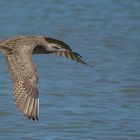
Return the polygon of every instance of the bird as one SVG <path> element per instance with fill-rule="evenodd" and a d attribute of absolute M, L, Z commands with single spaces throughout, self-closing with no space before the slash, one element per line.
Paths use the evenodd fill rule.
<path fill-rule="evenodd" d="M 38 86 L 39 78 L 37 72 L 37 70 L 35 64 L 32 59 L 32 55 L 35 54 L 48 54 L 52 53 L 57 55 L 60 56 L 64 56 L 68 58 L 83 64 L 88 65 L 82 60 L 82 56 L 72 50 L 68 44 L 60 40 L 45 36 L 41 35 L 20 35 L 18 36 L 10 37 L 6 39 L 0 40 L 0 50 L 4 52 L 5 58 L 7 61 L 8 66 L 10 74 L 12 75 L 14 98 L 17 109 L 26 117 L 35 121 L 35 120 L 39 120 L 39 91 Z"/>

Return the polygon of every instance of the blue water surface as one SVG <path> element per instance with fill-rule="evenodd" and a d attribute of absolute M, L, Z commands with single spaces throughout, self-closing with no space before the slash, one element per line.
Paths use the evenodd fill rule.
<path fill-rule="evenodd" d="M 5 140 L 9 139 L 13 140 L 17 139 L 22 140 L 94 140 L 140 140 L 140 1 L 138 0 L 92 0 L 73 0 L 69 1 L 59 0 L 12 0 L 0 0 L 0 39 L 7 38 L 11 36 L 24 35 L 43 35 L 63 40 L 69 44 L 73 50 L 81 54 L 87 63 L 94 66 L 94 69 L 69 60 L 65 58 L 60 58 L 54 55 L 39 55 L 33 57 L 37 65 L 38 73 L 40 78 L 39 82 L 40 100 L 40 120 L 36 121 L 28 120 L 18 112 L 15 106 L 13 96 L 13 88 L 11 76 L 8 72 L 7 65 L 3 53 L 0 53 L 0 139 Z"/>

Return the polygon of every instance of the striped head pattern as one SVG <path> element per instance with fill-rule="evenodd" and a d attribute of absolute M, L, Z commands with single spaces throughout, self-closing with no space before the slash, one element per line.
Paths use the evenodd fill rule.
<path fill-rule="evenodd" d="M 49 44 L 48 46 L 50 46 L 50 48 L 54 48 L 52 50 L 52 52 L 59 56 L 65 56 L 65 57 L 73 60 L 83 64 L 88 65 L 82 60 L 82 56 L 77 53 L 72 51 L 72 49 L 68 46 L 70 45 L 68 45 L 62 41 L 46 37 L 45 40 L 50 43 Z"/>

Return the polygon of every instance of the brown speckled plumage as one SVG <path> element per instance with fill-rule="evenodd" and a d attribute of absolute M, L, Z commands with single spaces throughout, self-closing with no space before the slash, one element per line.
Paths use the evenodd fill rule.
<path fill-rule="evenodd" d="M 41 36 L 16 36 L 18 37 L 13 37 L 5 40 L 1 40 L 0 43 L 0 49 L 3 50 L 8 63 L 9 69 L 12 75 L 14 87 L 14 92 L 15 102 L 18 109 L 26 116 L 30 119 L 34 120 L 38 120 L 39 118 L 39 97 L 38 84 L 38 80 L 37 71 L 33 62 L 32 61 L 32 53 L 36 54 L 40 53 L 41 54 L 54 53 L 60 56 L 65 56 L 81 63 L 86 64 L 83 60 L 82 60 L 80 55 L 72 51 L 69 46 L 65 43 L 61 41 L 54 39 Z"/>

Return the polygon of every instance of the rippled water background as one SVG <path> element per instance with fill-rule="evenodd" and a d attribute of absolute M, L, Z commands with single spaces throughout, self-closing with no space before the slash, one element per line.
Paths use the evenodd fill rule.
<path fill-rule="evenodd" d="M 64 58 L 60 58 L 53 55 L 42 55 L 34 56 L 34 60 L 37 64 L 38 71 L 40 78 L 39 88 L 40 92 L 40 121 L 34 122 L 25 118 L 16 110 L 12 93 L 13 91 L 12 82 L 3 54 L 0 54 L 0 139 L 5 140 L 25 139 L 36 140 L 102 140 L 140 140 L 140 0 L 129 0 L 125 1 L 119 0 L 88 0 L 84 1 L 76 0 L 67 1 L 61 0 L 13 0 L 0 1 L 0 38 L 2 39 L 11 36 L 26 34 L 39 35 L 37 34 L 45 35 L 63 40 L 70 44 L 71 48 L 81 54 L 87 62 L 94 66 L 93 69 L 82 65 Z"/>

